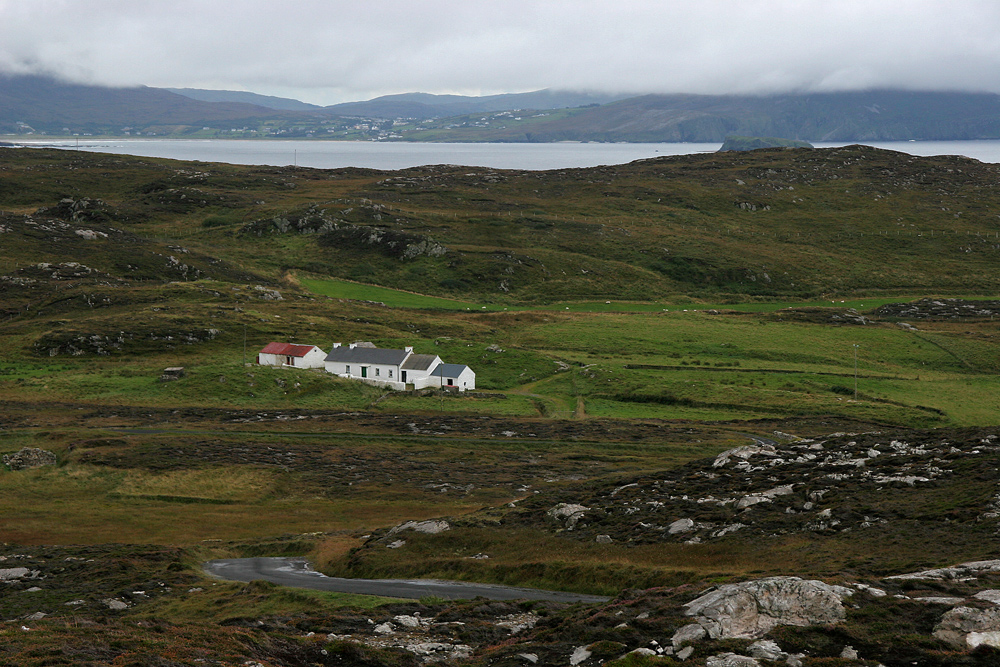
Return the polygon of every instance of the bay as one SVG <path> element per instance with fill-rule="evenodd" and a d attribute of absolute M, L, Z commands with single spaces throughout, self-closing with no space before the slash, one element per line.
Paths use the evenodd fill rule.
<path fill-rule="evenodd" d="M 722 145 L 718 143 L 450 143 L 245 140 L 119 139 L 89 140 L 22 142 L 24 146 L 46 146 L 96 152 L 233 164 L 333 168 L 354 167 L 392 170 L 425 165 L 444 164 L 503 169 L 542 170 L 622 164 L 636 160 L 664 156 L 714 152 Z M 961 155 L 991 163 L 1000 163 L 1000 140 L 977 140 L 973 141 L 931 141 L 875 142 L 866 145 L 920 156 L 943 155 Z M 840 147 L 849 143 L 814 143 L 817 148 Z"/>

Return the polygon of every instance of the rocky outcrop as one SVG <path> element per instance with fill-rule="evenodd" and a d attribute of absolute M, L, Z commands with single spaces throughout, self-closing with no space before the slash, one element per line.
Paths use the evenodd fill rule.
<path fill-rule="evenodd" d="M 451 525 L 446 521 L 442 520 L 428 520 L 426 521 L 408 521 L 391 528 L 387 536 L 391 536 L 404 531 L 412 531 L 425 534 L 437 534 L 451 529 Z"/>
<path fill-rule="evenodd" d="M 907 303 L 896 303 L 886 304 L 872 311 L 876 316 L 886 318 L 901 318 L 921 320 L 942 320 L 990 318 L 996 315 L 1000 315 L 1000 300 L 978 300 L 972 301 L 961 299 L 938 299 L 926 298 Z"/>
<path fill-rule="evenodd" d="M 14 471 L 53 465 L 57 464 L 57 458 L 54 452 L 37 448 L 31 448 L 25 447 L 16 453 L 3 456 L 3 463 Z"/>
<path fill-rule="evenodd" d="M 159 327 L 155 329 L 94 333 L 70 332 L 51 332 L 44 335 L 33 344 L 34 352 L 41 356 L 78 356 L 91 355 L 106 356 L 117 353 L 134 351 L 153 343 L 162 348 L 172 348 L 178 345 L 190 345 L 213 340 L 222 332 L 218 329 L 196 329 Z"/>
<path fill-rule="evenodd" d="M 804 580 L 797 577 L 771 577 L 752 581 L 724 585 L 684 605 L 684 614 L 692 617 L 711 639 L 739 638 L 759 638 L 775 627 L 781 625 L 803 626 L 836 623 L 845 619 L 843 599 L 854 593 L 849 589 L 815 580 Z M 696 633 L 689 629 L 688 634 L 693 637 Z"/>
<path fill-rule="evenodd" d="M 1000 608 L 981 609 L 962 606 L 946 612 L 935 628 L 933 633 L 935 637 L 957 648 L 970 650 L 982 645 L 1000 648 Z"/>
<path fill-rule="evenodd" d="M 559 503 L 547 512 L 548 516 L 559 521 L 564 522 L 565 530 L 573 530 L 581 519 L 590 508 L 579 504 Z"/>
<path fill-rule="evenodd" d="M 979 574 L 1000 573 L 1000 560 L 985 560 L 964 563 L 948 567 L 931 569 L 918 572 L 891 576 L 885 578 L 889 580 L 952 580 L 972 578 Z"/>
<path fill-rule="evenodd" d="M 760 663 L 755 659 L 751 657 L 743 656 L 732 653 L 725 653 L 708 657 L 705 662 L 706 667 L 760 667 Z"/>
<path fill-rule="evenodd" d="M 774 536 L 795 533 L 825 534 L 874 529 L 900 519 L 923 520 L 913 504 L 904 501 L 899 489 L 964 487 L 975 482 L 978 495 L 963 493 L 968 500 L 948 521 L 1000 523 L 1000 493 L 987 481 L 1000 455 L 1000 437 L 993 428 L 931 431 L 836 433 L 817 438 L 799 438 L 789 443 L 759 441 L 669 470 L 598 484 L 578 492 L 570 504 L 577 509 L 553 508 L 553 502 L 542 496 L 526 499 L 504 517 L 505 524 L 530 523 L 548 530 L 573 529 L 572 535 L 593 542 L 598 534 L 609 536 L 616 543 L 646 544 L 660 542 L 700 543 L 731 538 L 736 533 Z M 982 478 L 956 471 L 981 470 Z M 892 508 L 874 499 L 885 496 Z M 989 503 L 980 500 L 989 489 Z M 885 515 L 873 513 L 878 507 Z M 850 499 L 864 497 L 860 503 Z"/>

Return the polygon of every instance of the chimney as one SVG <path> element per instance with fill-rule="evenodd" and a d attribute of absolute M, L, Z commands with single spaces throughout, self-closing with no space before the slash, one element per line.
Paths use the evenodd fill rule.
<path fill-rule="evenodd" d="M 355 349 L 356 345 L 356 343 L 350 343 L 349 345 L 349 349 Z"/>
<path fill-rule="evenodd" d="M 411 346 L 407 346 L 404 348 L 407 353 L 413 353 L 413 347 Z"/>
<path fill-rule="evenodd" d="M 332 349 L 335 349 L 340 347 L 341 345 L 341 343 L 337 342 L 333 343 L 332 344 Z"/>

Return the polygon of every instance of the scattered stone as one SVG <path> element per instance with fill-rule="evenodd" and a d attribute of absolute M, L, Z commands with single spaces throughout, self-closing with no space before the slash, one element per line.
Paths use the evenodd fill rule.
<path fill-rule="evenodd" d="M 866 592 L 875 597 L 884 597 L 888 594 L 884 590 L 861 583 L 852 584 L 861 591 Z"/>
<path fill-rule="evenodd" d="M 26 577 L 28 577 L 31 572 L 28 568 L 22 567 L 15 568 L 0 569 L 0 582 L 7 582 Z"/>
<path fill-rule="evenodd" d="M 668 533 L 672 535 L 675 534 L 686 532 L 693 530 L 695 526 L 695 522 L 692 519 L 687 518 L 683 519 L 680 519 L 671 523 L 667 528 Z"/>
<path fill-rule="evenodd" d="M 43 612 L 39 611 L 24 617 L 23 620 L 30 621 L 36 621 L 41 620 L 47 616 L 47 614 Z"/>
<path fill-rule="evenodd" d="M 843 648 L 840 657 L 844 659 L 857 660 L 859 657 L 858 653 L 852 646 L 848 645 Z"/>
<path fill-rule="evenodd" d="M 374 627 L 373 631 L 378 634 L 392 634 L 395 630 L 395 626 L 389 622 L 384 622 L 386 623 L 379 624 Z"/>
<path fill-rule="evenodd" d="M 534 628 L 541 617 L 533 613 L 525 613 L 523 614 L 512 614 L 502 618 L 496 625 L 510 630 L 511 634 L 516 634 L 528 629 Z"/>
<path fill-rule="evenodd" d="M 979 592 L 973 595 L 974 598 L 987 601 L 1000 606 L 1000 590 L 992 589 L 988 589 Z"/>
<path fill-rule="evenodd" d="M 590 508 L 584 506 L 579 504 L 559 503 L 547 512 L 547 515 L 557 520 L 564 520 L 566 529 L 571 531 Z"/>
<path fill-rule="evenodd" d="M 776 452 L 775 447 L 771 445 L 747 445 L 728 450 L 719 454 L 713 463 L 713 467 L 722 467 L 728 464 L 731 458 L 737 458 L 745 460 L 757 455 L 770 456 L 775 456 Z"/>
<path fill-rule="evenodd" d="M 392 549 L 396 549 L 401 547 L 406 544 L 406 540 L 396 540 L 386 545 L 386 548 Z"/>
<path fill-rule="evenodd" d="M 570 658 L 570 665 L 573 666 L 577 665 L 586 660 L 593 654 L 587 647 L 580 646 L 575 649 Z"/>
<path fill-rule="evenodd" d="M 951 579 L 974 578 L 976 574 L 996 572 L 1000 572 L 1000 560 L 987 560 L 970 562 L 949 567 L 933 569 L 912 573 L 885 577 L 886 580 L 938 579 Z"/>
<path fill-rule="evenodd" d="M 707 632 L 701 624 L 697 623 L 693 623 L 682 627 L 673 634 L 671 642 L 675 650 L 685 643 L 699 640 L 706 636 Z"/>
<path fill-rule="evenodd" d="M 680 660 L 683 661 L 690 657 L 694 652 L 694 646 L 687 646 L 676 653 L 676 657 Z"/>
<path fill-rule="evenodd" d="M 725 653 L 708 657 L 705 662 L 706 667 L 760 667 L 760 663 L 756 659 L 731 653 Z"/>
<path fill-rule="evenodd" d="M 913 600 L 927 604 L 955 605 L 966 602 L 965 598 L 940 596 L 927 596 L 925 597 L 918 597 L 912 598 Z"/>
<path fill-rule="evenodd" d="M 52 465 L 56 465 L 57 461 L 55 453 L 38 448 L 32 448 L 26 447 L 13 454 L 3 456 L 3 463 L 13 471 L 28 469 Z"/>
<path fill-rule="evenodd" d="M 110 609 L 114 611 L 122 611 L 128 609 L 129 605 L 121 600 L 115 599 L 105 599 L 101 601 Z"/>
<path fill-rule="evenodd" d="M 614 542 L 611 536 L 602 534 L 596 536 L 595 541 L 600 544 L 610 544 Z"/>
<path fill-rule="evenodd" d="M 392 528 L 387 535 L 393 535 L 400 532 L 410 530 L 420 533 L 427 534 L 437 534 L 451 529 L 451 525 L 446 521 L 442 520 L 428 520 L 426 521 L 408 521 Z"/>
<path fill-rule="evenodd" d="M 537 654 L 531 653 L 522 653 L 517 655 L 522 658 L 528 662 L 534 664 L 538 662 L 539 658 Z"/>
<path fill-rule="evenodd" d="M 417 628 L 421 626 L 421 622 L 420 619 L 414 616 L 406 615 L 396 615 L 393 620 L 398 624 L 408 628 Z"/>
<path fill-rule="evenodd" d="M 774 661 L 784 658 L 787 654 L 781 650 L 779 645 L 775 642 L 770 640 L 760 640 L 748 646 L 748 651 L 753 658 Z"/>

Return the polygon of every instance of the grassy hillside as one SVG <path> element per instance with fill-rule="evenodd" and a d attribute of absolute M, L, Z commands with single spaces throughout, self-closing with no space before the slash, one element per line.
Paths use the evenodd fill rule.
<path fill-rule="evenodd" d="M 55 453 L 56 466 L 0 470 L 0 570 L 26 568 L 0 599 L 0 664 L 180 665 L 208 659 L 223 664 L 417 664 L 417 658 L 372 630 L 404 613 L 435 618 L 435 643 L 470 647 L 454 664 L 524 664 L 517 651 L 540 655 L 539 664 L 564 664 L 580 645 L 593 647 L 586 667 L 668 638 L 682 623 L 678 605 L 720 582 L 785 573 L 884 587 L 900 597 L 861 601 L 846 623 L 772 635 L 826 665 L 850 642 L 886 665 L 960 656 L 965 664 L 990 664 L 993 653 L 957 651 L 930 636 L 941 610 L 910 598 L 915 591 L 970 596 L 973 584 L 886 584 L 878 576 L 995 554 L 1000 303 L 996 295 L 995 168 L 959 158 L 922 159 L 855 147 L 670 158 L 596 169 L 525 173 L 435 166 L 396 172 L 260 168 L 33 150 L 0 150 L 0 455 L 35 446 Z M 198 565 L 210 557 L 306 554 L 326 572 L 354 576 L 432 576 L 559 588 L 620 596 L 599 608 L 364 600 L 209 580 Z M 361 340 L 433 354 L 475 369 L 479 391 L 460 395 L 392 392 L 313 371 L 258 367 L 254 355 L 269 340 L 319 344 Z M 436 536 L 408 532 L 389 550 L 385 531 L 404 521 L 445 517 L 452 529 Z M 587 516 L 570 530 L 548 512 L 561 503 L 586 505 Z M 747 649 L 729 640 L 701 646 L 688 664 L 704 664 L 710 651 Z M 515 637 L 504 624 L 528 614 L 539 629 Z M 716 466 L 716 454 L 755 442 L 757 448 Z M 184 366 L 183 378 L 163 382 L 164 367 Z M 666 527 L 687 517 L 690 530 L 678 536 Z M 880 621 L 905 619 L 906 634 Z M 623 629 L 622 605 L 637 611 Z"/>
<path fill-rule="evenodd" d="M 567 300 L 675 300 L 683 295 L 715 301 L 758 298 L 811 299 L 830 294 L 992 294 L 999 281 L 993 268 L 1000 245 L 996 167 L 957 157 L 920 158 L 862 147 L 840 149 L 755 151 L 749 154 L 698 155 L 655 159 L 620 166 L 540 172 L 503 171 L 438 166 L 392 172 L 239 167 L 42 151 L 4 150 L 0 178 L 0 208 L 8 214 L 0 267 L 12 269 L 84 251 L 101 271 L 124 278 L 142 278 L 152 271 L 114 267 L 115 239 L 100 237 L 95 244 L 75 233 L 84 222 L 105 234 L 102 224 L 186 250 L 187 279 L 222 275 L 198 260 L 203 254 L 275 282 L 291 271 L 305 277 L 335 277 L 461 300 L 512 304 Z M 49 250 L 34 242 L 24 214 L 80 224 L 64 230 L 66 247 Z M 163 266 L 149 275 L 177 274 L 177 269 Z"/>

